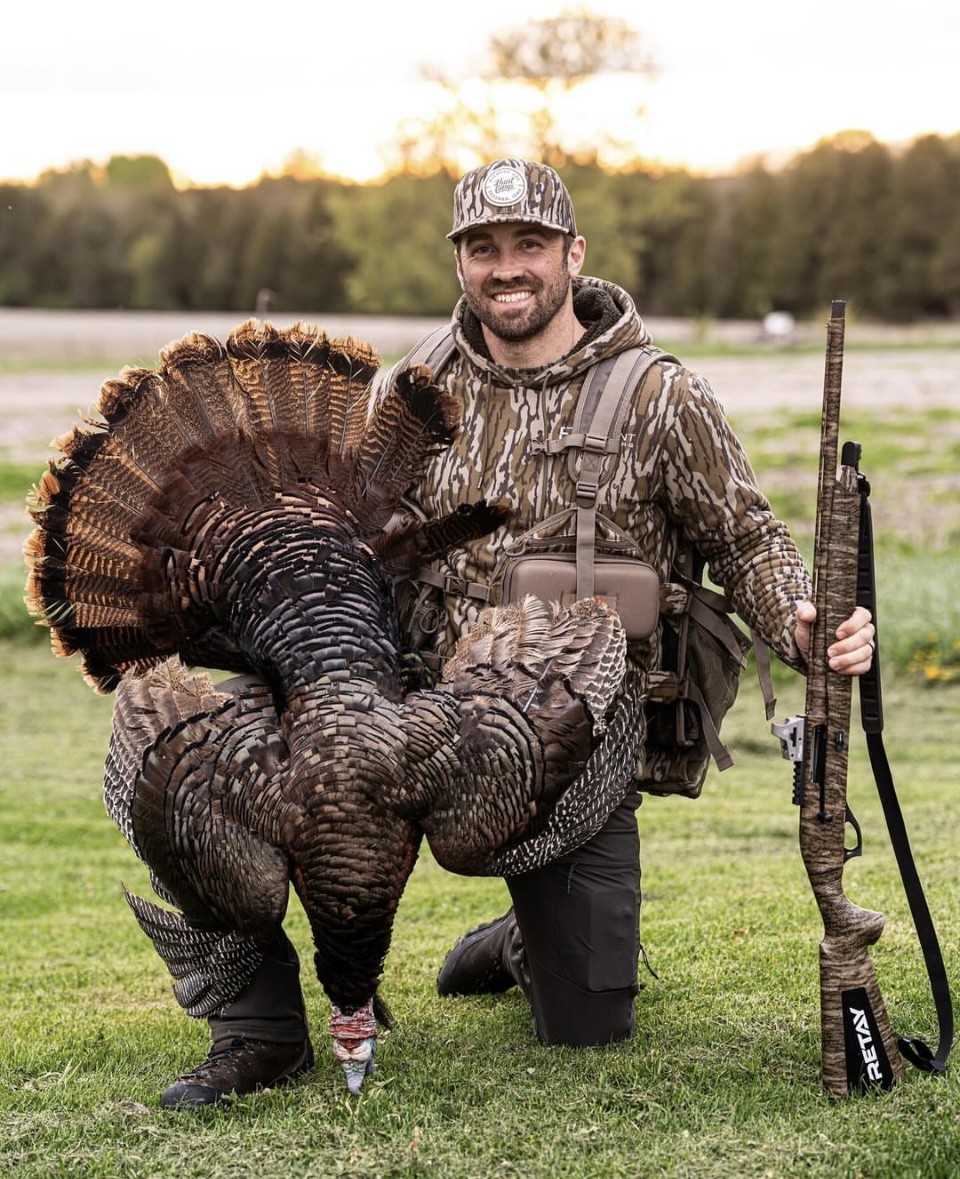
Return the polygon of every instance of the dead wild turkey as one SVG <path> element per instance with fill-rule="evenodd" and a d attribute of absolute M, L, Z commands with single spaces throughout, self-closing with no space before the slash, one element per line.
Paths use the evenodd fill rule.
<path fill-rule="evenodd" d="M 593 600 L 559 612 L 534 600 L 488 611 L 460 645 L 436 688 L 423 685 L 404 655 L 394 608 L 392 582 L 446 549 L 499 527 L 508 508 L 480 501 L 433 522 L 390 526 L 401 496 L 458 428 L 459 406 L 421 367 L 402 372 L 388 391 L 370 392 L 379 359 L 368 345 L 301 324 L 281 330 L 249 320 L 222 342 L 195 333 L 163 350 L 159 370 L 126 370 L 103 386 L 98 413 L 61 439 L 29 509 L 37 526 L 27 542 L 27 605 L 50 628 L 57 655 L 81 654 L 84 675 L 99 692 L 117 692 L 105 783 L 107 809 L 151 872 L 156 892 L 172 909 L 126 894 L 135 914 L 170 968 L 179 1002 L 196 1017 L 218 1012 L 243 989 L 284 916 L 291 881 L 311 924 L 318 978 L 332 1004 L 331 1033 L 352 1093 L 371 1069 L 380 1005 L 376 994 L 401 896 L 424 834 L 439 864 L 459 874 L 510 874 L 544 863 L 591 835 L 626 791 L 638 703 L 622 689 L 626 643 L 617 616 Z M 183 665 L 246 673 L 220 687 Z"/>

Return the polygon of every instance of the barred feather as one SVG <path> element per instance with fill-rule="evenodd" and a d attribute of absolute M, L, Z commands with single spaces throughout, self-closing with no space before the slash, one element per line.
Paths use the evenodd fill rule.
<path fill-rule="evenodd" d="M 401 484 L 398 495 L 418 476 L 429 457 L 449 445 L 459 424 L 460 408 L 456 399 L 433 384 L 429 370 L 421 366 L 403 370 L 398 374 L 395 394 L 378 403 L 376 414 L 367 425 L 359 445 L 358 469 L 365 483 Z"/>
<path fill-rule="evenodd" d="M 626 639 L 616 614 L 597 599 L 579 600 L 563 610 L 529 595 L 520 602 L 484 611 L 459 641 L 452 657 L 443 664 L 443 683 L 495 683 L 514 700 L 528 699 L 528 706 L 536 709 L 542 702 L 542 694 L 553 682 L 562 681 L 586 704 L 597 732 L 602 731 L 605 715 L 620 690 L 626 668 Z"/>
<path fill-rule="evenodd" d="M 200 929 L 190 924 L 181 914 L 166 910 L 129 892 L 125 887 L 124 895 L 140 926 L 150 939 L 175 981 L 173 989 L 177 1001 L 192 1017 L 205 1018 L 216 1015 L 235 1000 L 249 983 L 263 959 L 264 951 L 260 943 L 233 932 L 225 933 Z"/>

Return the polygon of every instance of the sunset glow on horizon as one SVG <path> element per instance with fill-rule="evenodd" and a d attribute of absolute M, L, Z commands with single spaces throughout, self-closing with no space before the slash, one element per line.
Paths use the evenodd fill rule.
<path fill-rule="evenodd" d="M 246 186 L 300 154 L 326 174 L 364 182 L 381 177 L 391 163 L 386 149 L 404 117 L 427 114 L 440 92 L 418 75 L 431 63 L 457 79 L 470 77 L 491 34 L 555 14 L 563 7 L 535 0 L 492 0 L 469 15 L 469 38 L 451 29 L 447 5 L 431 0 L 402 9 L 361 2 L 332 11 L 302 0 L 278 0 L 251 22 L 236 18 L 232 6 L 171 0 L 152 24 L 120 0 L 93 0 L 70 8 L 53 23 L 36 7 L 12 10 L 0 55 L 0 90 L 8 110 L 24 114 L 6 122 L 0 146 L 0 179 L 24 181 L 84 159 L 101 165 L 114 155 L 159 155 L 180 184 Z M 563 125 L 577 124 L 587 143 L 600 128 L 621 135 L 634 159 L 721 174 L 759 155 L 778 161 L 842 131 L 863 129 L 885 144 L 905 143 L 927 133 L 950 135 L 960 130 L 953 65 L 960 53 L 960 19 L 946 0 L 918 0 L 913 5 L 813 0 L 787 13 L 759 0 L 735 0 L 724 6 L 701 0 L 647 6 L 632 0 L 592 4 L 592 12 L 624 20 L 640 32 L 660 68 L 654 81 L 615 75 L 594 81 L 574 94 Z"/>

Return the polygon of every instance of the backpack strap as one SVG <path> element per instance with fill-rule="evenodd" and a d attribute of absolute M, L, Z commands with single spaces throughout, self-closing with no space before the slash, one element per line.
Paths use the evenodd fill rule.
<path fill-rule="evenodd" d="M 607 462 L 608 456 L 618 454 L 623 444 L 623 424 L 633 403 L 633 395 L 640 386 L 649 368 L 659 361 L 677 359 L 669 353 L 653 347 L 636 347 L 600 361 L 590 369 L 581 387 L 572 427 L 557 438 L 545 440 L 541 449 L 548 455 L 567 453 L 568 470 L 576 486 L 575 501 L 577 510 L 576 535 L 577 598 L 594 597 L 596 526 L 596 504 L 600 489 L 613 475 L 614 464 Z"/>
<path fill-rule="evenodd" d="M 623 444 L 622 427 L 632 404 L 632 398 L 650 367 L 659 360 L 677 360 L 672 354 L 651 346 L 633 348 L 600 361 L 590 369 L 581 386 L 572 427 L 557 436 L 535 444 L 536 451 L 553 457 L 567 453 L 568 469 L 575 483 L 577 598 L 594 596 L 595 582 L 596 503 L 600 487 L 612 477 L 613 465 L 605 462 L 608 456 L 618 454 Z M 423 362 L 436 374 L 445 366 L 455 350 L 451 325 L 445 325 L 426 337 L 400 362 L 403 366 Z M 487 585 L 440 574 L 429 565 L 417 570 L 416 579 L 439 588 L 444 592 L 489 601 L 490 591 Z"/>
<path fill-rule="evenodd" d="M 430 368 L 435 378 L 447 364 L 454 354 L 455 348 L 452 322 L 442 325 L 421 339 L 401 361 L 400 366 L 405 368 L 415 364 L 423 364 Z"/>
<path fill-rule="evenodd" d="M 427 366 L 431 371 L 435 380 L 453 357 L 455 350 L 452 323 L 446 323 L 435 329 L 420 340 L 405 356 L 388 368 L 378 370 L 371 383 L 374 400 L 379 400 L 393 384 L 398 373 L 411 365 L 420 364 Z"/>

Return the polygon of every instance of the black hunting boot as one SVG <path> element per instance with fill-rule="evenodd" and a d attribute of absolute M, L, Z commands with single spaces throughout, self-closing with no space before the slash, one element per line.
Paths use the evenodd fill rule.
<path fill-rule="evenodd" d="M 502 993 L 518 984 L 529 993 L 529 982 L 519 928 L 512 908 L 497 920 L 479 926 L 463 935 L 449 951 L 437 976 L 437 989 L 441 996 Z"/>
<path fill-rule="evenodd" d="M 213 1043 L 207 1058 L 191 1071 L 182 1076 L 164 1091 L 161 1097 L 161 1107 L 172 1109 L 220 1104 L 232 1095 L 240 1095 L 287 1084 L 313 1067 L 314 1057 L 309 1038 L 299 1043 L 276 1043 L 239 1038 Z"/>
<path fill-rule="evenodd" d="M 280 930 L 252 979 L 236 999 L 218 1015 L 209 1019 L 212 1046 L 208 1056 L 191 1071 L 180 1077 L 161 1094 L 161 1106 L 176 1109 L 223 1103 L 229 1096 L 246 1094 L 287 1084 L 313 1067 L 314 1059 L 299 978 L 299 960 L 293 945 Z"/>

